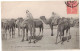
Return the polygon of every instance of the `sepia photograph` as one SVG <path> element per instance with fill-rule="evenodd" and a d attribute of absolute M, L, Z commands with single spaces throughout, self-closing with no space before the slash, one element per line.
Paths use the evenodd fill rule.
<path fill-rule="evenodd" d="M 2 47 L 2 51 L 19 51 L 36 50 L 54 50 L 71 49 L 79 49 L 79 1 L 73 0 L 75 1 L 1 1 L 1 35 Z"/>

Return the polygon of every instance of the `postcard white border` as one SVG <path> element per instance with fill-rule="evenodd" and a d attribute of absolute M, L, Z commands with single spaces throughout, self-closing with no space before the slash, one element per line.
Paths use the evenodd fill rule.
<path fill-rule="evenodd" d="M 1 23 L 1 1 L 68 1 L 66 0 L 0 0 L 0 25 Z M 66 50 L 27 50 L 30 51 L 80 51 L 80 49 L 68 49 L 70 50 L 64 49 Z M 2 47 L 1 34 L 1 24 L 0 26 L 0 51 L 2 51 Z M 79 5 L 79 30 L 80 28 L 80 3 Z M 79 31 L 79 37 L 80 35 L 80 29 Z M 80 2 L 80 0 L 79 0 L 79 4 Z M 80 43 L 79 46 L 80 48 Z M 80 36 L 79 39 L 80 40 Z M 79 42 L 80 42 L 80 41 L 79 41 Z"/>

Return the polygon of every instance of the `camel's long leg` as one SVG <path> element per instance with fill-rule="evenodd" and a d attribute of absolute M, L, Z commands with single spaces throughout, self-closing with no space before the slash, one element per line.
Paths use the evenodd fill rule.
<path fill-rule="evenodd" d="M 12 28 L 12 39 L 14 35 L 14 32 L 13 34 L 14 31 L 13 26 Z"/>
<path fill-rule="evenodd" d="M 60 41 L 62 41 L 61 34 L 60 35 Z"/>
<path fill-rule="evenodd" d="M 35 44 L 35 35 L 36 37 L 35 32 L 35 28 L 33 28 L 33 40 Z"/>
<path fill-rule="evenodd" d="M 68 28 L 66 31 L 67 42 L 69 42 L 68 37 Z"/>
<path fill-rule="evenodd" d="M 62 45 L 64 41 L 62 41 L 62 38 L 65 36 L 61 36 L 61 43 Z"/>
<path fill-rule="evenodd" d="M 59 31 L 57 30 L 56 42 L 57 45 L 57 40 L 59 35 Z"/>
<path fill-rule="evenodd" d="M 10 39 L 11 37 L 11 29 L 10 27 L 9 31 Z"/>
<path fill-rule="evenodd" d="M 30 39 L 29 43 L 31 43 L 32 35 L 32 27 L 30 30 Z"/>
<path fill-rule="evenodd" d="M 69 32 L 69 36 L 70 34 L 70 29 L 68 30 Z"/>
<path fill-rule="evenodd" d="M 20 27 L 18 27 L 18 36 L 20 36 Z"/>
<path fill-rule="evenodd" d="M 37 36 L 40 36 L 41 31 L 41 27 L 39 27 L 39 35 Z"/>
<path fill-rule="evenodd" d="M 61 31 L 62 36 L 61 34 L 62 37 L 61 38 L 61 41 L 64 36 L 64 31 L 65 30 Z"/>
<path fill-rule="evenodd" d="M 15 37 L 15 27 L 12 27 L 12 38 Z"/>
<path fill-rule="evenodd" d="M 26 28 L 26 39 L 28 42 L 28 28 Z"/>
<path fill-rule="evenodd" d="M 16 31 L 15 26 L 13 31 L 14 33 L 14 38 L 15 36 L 15 29 Z"/>
<path fill-rule="evenodd" d="M 62 39 L 64 36 L 64 30 L 60 32 L 61 43 L 62 45 L 64 41 L 62 41 Z M 62 34 L 62 35 L 61 36 L 61 34 Z"/>
<path fill-rule="evenodd" d="M 6 35 L 5 37 L 7 41 L 7 30 L 7 28 L 5 31 L 5 35 Z"/>
<path fill-rule="evenodd" d="M 21 33 L 20 31 L 22 37 L 23 32 L 22 34 L 23 30 L 21 28 Z"/>
<path fill-rule="evenodd" d="M 34 21 L 32 26 L 33 36 L 33 40 L 35 44 L 35 36 L 36 38 L 35 31 L 36 31 Z"/>
<path fill-rule="evenodd" d="M 24 41 L 25 33 L 25 29 L 23 27 L 23 34 L 22 43 Z"/>
<path fill-rule="evenodd" d="M 51 31 L 51 36 L 53 36 L 53 25 L 50 25 Z"/>

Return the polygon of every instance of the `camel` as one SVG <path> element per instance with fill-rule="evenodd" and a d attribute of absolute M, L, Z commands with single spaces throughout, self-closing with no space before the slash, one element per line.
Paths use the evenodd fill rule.
<path fill-rule="evenodd" d="M 51 29 L 51 36 L 53 36 L 53 26 L 56 26 L 57 24 L 56 20 L 57 22 L 57 19 L 54 20 L 54 17 L 51 17 L 51 18 L 47 20 L 45 17 L 46 16 L 41 16 L 40 19 L 42 19 L 45 24 L 49 24 L 49 25 Z M 58 18 L 59 18 L 59 17 L 58 16 Z"/>
<path fill-rule="evenodd" d="M 20 36 L 20 33 L 21 25 L 24 20 L 24 19 L 20 17 L 21 18 L 17 18 L 16 21 L 15 25 L 16 23 L 16 28 L 18 28 L 18 36 Z"/>
<path fill-rule="evenodd" d="M 28 42 L 28 30 L 30 30 L 30 34 L 32 38 L 32 33 L 33 35 L 33 39 L 35 35 L 34 34 L 35 34 L 35 30 L 33 30 L 32 29 L 33 27 L 31 26 L 34 22 L 34 27 L 34 28 L 38 28 L 39 26 L 40 30 L 41 33 L 41 29 L 42 29 L 42 34 L 43 32 L 43 25 L 42 21 L 41 21 L 38 19 L 34 19 L 34 21 L 30 20 L 31 19 L 25 20 L 22 18 L 18 18 L 16 22 L 18 29 L 19 27 L 18 31 L 19 33 L 19 29 L 22 28 L 23 32 L 23 34 L 22 43 L 24 41 L 25 31 L 26 28 L 26 33 L 27 31 L 26 36 L 27 39 L 26 39 Z M 31 42 L 31 38 L 30 39 L 30 44 Z M 33 33 L 31 32 L 33 31 Z M 33 23 L 32 24 L 32 22 L 33 22 Z M 34 40 L 34 42 L 35 42 L 35 41 Z M 39 33 L 39 34 L 40 34 L 40 33 Z"/>
<path fill-rule="evenodd" d="M 26 28 L 26 37 L 27 39 L 26 40 L 28 41 L 28 29 L 30 32 L 30 37 L 29 41 L 30 39 L 29 43 L 31 43 L 31 39 L 33 38 L 33 42 L 35 43 L 35 30 L 34 21 L 30 19 L 26 20 L 23 21 L 21 27 L 22 25 L 23 34 L 22 43 L 24 41 L 25 33 L 25 29 L 23 28 Z"/>
<path fill-rule="evenodd" d="M 5 31 L 5 35 L 7 40 L 7 30 L 9 32 L 10 38 L 11 36 L 12 35 L 12 39 L 15 34 L 15 29 L 14 31 L 15 27 L 15 20 L 13 19 L 9 20 L 5 19 L 3 20 L 2 21 L 2 27 Z M 11 33 L 12 33 L 13 34 L 11 34 Z"/>
<path fill-rule="evenodd" d="M 39 28 L 40 32 L 39 30 L 39 36 L 42 31 L 42 37 L 43 35 L 43 22 L 42 21 L 38 19 L 34 19 L 35 28 Z"/>
<path fill-rule="evenodd" d="M 56 39 L 56 45 L 57 43 L 58 36 L 60 36 L 60 39 L 62 43 L 60 44 L 63 44 L 62 38 L 64 37 L 64 33 L 65 29 L 66 31 L 67 42 L 69 42 L 68 35 L 68 31 L 70 36 L 70 19 L 66 18 L 59 18 L 58 21 L 58 26 Z"/>
<path fill-rule="evenodd" d="M 40 29 L 39 35 L 41 32 L 42 29 L 42 35 L 43 33 L 43 22 L 42 21 L 38 19 L 34 19 L 35 27 Z M 20 27 L 22 26 L 20 26 L 24 20 L 23 18 L 18 18 L 16 22 L 16 26 L 18 29 L 18 36 L 20 36 Z"/>
<path fill-rule="evenodd" d="M 2 28 L 4 31 L 5 33 L 1 36 L 5 35 L 4 36 L 3 38 L 7 39 L 7 31 L 9 31 L 9 26 L 7 22 L 7 20 L 2 20 L 1 23 Z"/>

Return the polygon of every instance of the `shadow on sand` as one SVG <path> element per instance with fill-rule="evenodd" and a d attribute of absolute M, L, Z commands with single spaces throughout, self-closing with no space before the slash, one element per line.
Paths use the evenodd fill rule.
<path fill-rule="evenodd" d="M 42 35 L 40 36 L 35 36 L 35 43 L 41 40 L 43 36 Z M 29 40 L 31 38 L 32 39 L 34 38 L 29 37 Z"/>
<path fill-rule="evenodd" d="M 36 35 L 35 40 L 36 38 L 35 43 L 41 40 L 43 36 L 41 35 L 42 36 L 37 36 Z"/>

